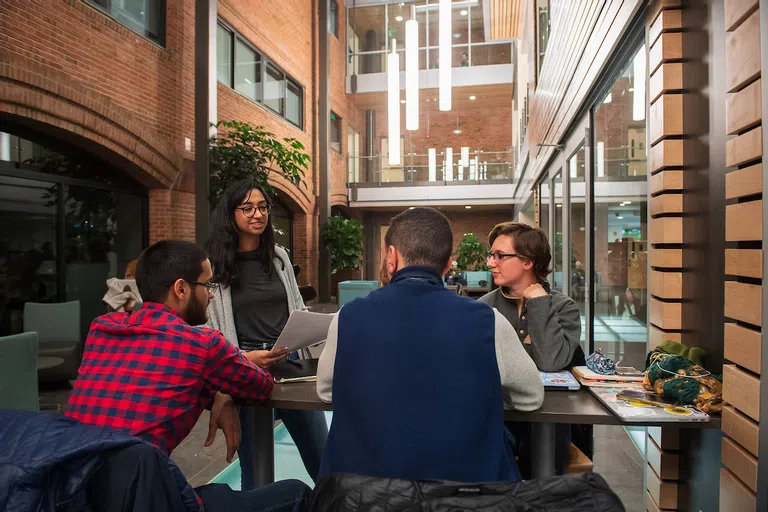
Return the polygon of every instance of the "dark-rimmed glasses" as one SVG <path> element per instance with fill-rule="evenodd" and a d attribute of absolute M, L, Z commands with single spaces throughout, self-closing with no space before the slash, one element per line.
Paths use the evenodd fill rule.
<path fill-rule="evenodd" d="M 253 218 L 257 209 L 262 216 L 267 216 L 271 211 L 271 205 L 263 205 L 257 207 L 251 206 L 247 206 L 237 207 L 236 210 L 242 211 L 243 215 L 248 218 Z"/>
<path fill-rule="evenodd" d="M 505 253 L 498 251 L 488 251 L 486 254 L 486 259 L 488 260 L 493 259 L 497 263 L 498 263 L 506 258 L 515 258 L 524 259 L 523 257 L 517 254 L 513 253 Z"/>
<path fill-rule="evenodd" d="M 209 282 L 204 283 L 202 282 L 193 281 L 189 281 L 187 282 L 191 285 L 197 285 L 206 287 L 210 292 L 215 293 L 219 288 L 219 283 Z"/>

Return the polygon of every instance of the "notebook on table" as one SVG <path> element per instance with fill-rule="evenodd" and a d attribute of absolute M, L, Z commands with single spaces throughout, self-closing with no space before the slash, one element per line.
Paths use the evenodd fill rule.
<path fill-rule="evenodd" d="M 581 387 L 579 383 L 569 371 L 551 372 L 545 372 L 539 371 L 545 389 L 558 390 L 577 391 Z"/>
<path fill-rule="evenodd" d="M 623 384 L 642 383 L 643 379 L 642 374 L 638 375 L 605 375 L 596 373 L 585 366 L 575 366 L 572 370 L 575 377 L 584 385 L 590 387 L 594 386 L 605 387 L 607 383 L 609 387 L 616 385 Z"/>
<path fill-rule="evenodd" d="M 664 407 L 649 405 L 635 401 L 618 399 L 617 395 L 628 390 L 622 387 L 607 388 L 603 387 L 589 387 L 590 391 L 614 414 L 625 422 L 647 423 L 666 422 L 709 422 L 709 415 L 690 407 L 684 407 L 671 405 Z"/>
<path fill-rule="evenodd" d="M 305 382 L 309 382 L 316 381 L 317 371 L 318 359 L 301 359 L 291 360 L 285 359 L 274 365 L 271 371 L 276 383 Z"/>

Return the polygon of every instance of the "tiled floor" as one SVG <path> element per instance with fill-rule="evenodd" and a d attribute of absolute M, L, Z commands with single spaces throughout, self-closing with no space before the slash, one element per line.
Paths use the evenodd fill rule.
<path fill-rule="evenodd" d="M 594 426 L 594 452 L 593 457 L 594 471 L 602 476 L 607 482 L 613 491 L 619 496 L 628 512 L 644 512 L 646 508 L 642 506 L 644 495 L 644 482 L 643 478 L 644 462 L 643 457 L 622 427 L 616 426 L 598 426 Z"/>

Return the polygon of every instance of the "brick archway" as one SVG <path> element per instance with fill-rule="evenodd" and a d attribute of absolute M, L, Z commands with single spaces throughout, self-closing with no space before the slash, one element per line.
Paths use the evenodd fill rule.
<path fill-rule="evenodd" d="M 98 153 L 125 170 L 139 181 L 150 187 L 171 187 L 178 179 L 182 166 L 182 158 L 165 140 L 144 127 L 134 114 L 116 104 L 107 96 L 85 87 L 65 73 L 57 69 L 17 55 L 5 53 L 0 55 L 0 118 L 41 129 L 67 142 Z"/>

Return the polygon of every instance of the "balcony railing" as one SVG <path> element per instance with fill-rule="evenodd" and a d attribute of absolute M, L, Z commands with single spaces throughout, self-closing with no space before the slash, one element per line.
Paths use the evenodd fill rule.
<path fill-rule="evenodd" d="M 387 155 L 352 157 L 348 158 L 348 181 L 350 185 L 377 186 L 438 186 L 456 182 L 473 183 L 496 182 L 510 182 L 514 177 L 514 151 L 490 152 L 476 151 L 469 154 L 468 162 L 462 161 L 460 152 L 454 152 L 452 165 L 447 168 L 444 153 L 437 154 L 436 165 L 430 170 L 428 154 L 404 154 L 401 158 L 401 166 L 390 166 Z"/>

